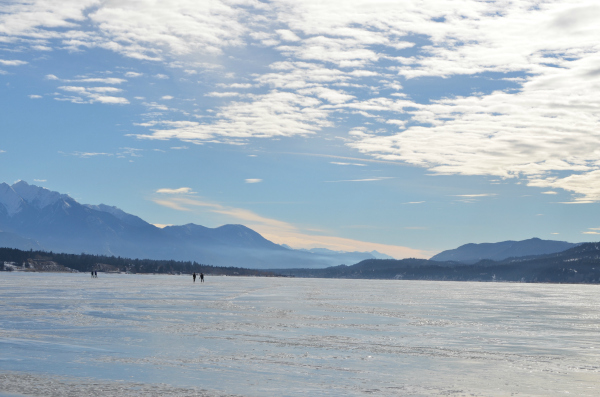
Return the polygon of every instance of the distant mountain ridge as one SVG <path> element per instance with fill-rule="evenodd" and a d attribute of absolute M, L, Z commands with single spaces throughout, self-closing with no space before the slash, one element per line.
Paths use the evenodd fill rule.
<path fill-rule="evenodd" d="M 419 259 L 386 260 L 376 259 L 366 260 L 351 266 L 338 266 L 321 269 L 274 269 L 276 273 L 288 276 L 323 278 L 379 279 L 414 280 L 460 281 L 503 281 L 518 282 L 579 283 L 600 284 L 600 243 L 584 243 L 558 253 L 529 257 L 509 258 L 500 261 L 482 260 L 474 264 L 463 264 L 455 262 L 440 262 L 431 260 Z"/>
<path fill-rule="evenodd" d="M 193 261 L 214 266 L 234 266 L 250 268 L 294 267 L 321 268 L 345 263 L 349 264 L 376 257 L 370 253 L 358 253 L 314 252 L 290 249 L 269 241 L 256 232 L 242 225 L 229 225 L 213 228 L 192 224 L 159 228 L 134 215 L 129 214 L 116 207 L 103 204 L 95 205 L 81 204 L 67 195 L 20 181 L 11 186 L 5 183 L 0 184 L 0 246 L 24 249 L 41 249 L 69 253 L 84 253 L 139 258 Z"/>
<path fill-rule="evenodd" d="M 308 250 L 296 250 L 269 241 L 256 232 L 242 225 L 229 225 L 213 228 L 192 224 L 159 228 L 134 215 L 129 214 L 116 207 L 103 204 L 95 205 L 81 204 L 67 195 L 20 181 L 11 186 L 0 182 L 0 246 L 23 249 L 46 250 L 69 253 L 85 253 L 138 258 L 192 261 L 218 266 L 233 266 L 257 269 L 308 268 L 322 268 L 344 264 L 351 265 L 368 259 L 392 259 L 387 255 L 376 252 L 354 252 L 334 251 L 323 248 L 315 248 Z M 523 257 L 556 253 L 574 247 L 579 244 L 534 238 L 528 240 L 478 244 L 468 244 L 436 254 L 429 260 L 441 262 L 441 266 L 476 263 L 482 260 L 500 261 L 512 257 Z"/>
<path fill-rule="evenodd" d="M 499 261 L 513 257 L 524 257 L 550 254 L 564 251 L 577 246 L 581 244 L 560 241 L 548 240 L 542 240 L 538 238 L 532 238 L 527 240 L 517 241 L 507 241 L 495 243 L 467 244 L 461 246 L 455 249 L 444 251 L 430 258 L 430 260 L 442 262 L 451 261 L 468 264 L 476 263 L 484 259 Z"/>

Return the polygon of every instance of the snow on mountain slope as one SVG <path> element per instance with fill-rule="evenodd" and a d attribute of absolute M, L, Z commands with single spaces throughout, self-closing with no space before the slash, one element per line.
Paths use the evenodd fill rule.
<path fill-rule="evenodd" d="M 94 205 L 89 204 L 85 204 L 86 207 L 94 210 L 108 213 L 123 221 L 132 226 L 141 227 L 155 227 L 142 219 L 136 216 L 127 213 L 115 206 L 109 206 L 104 204 Z"/>
<path fill-rule="evenodd" d="M 5 183 L 0 183 L 0 211 L 3 206 L 7 214 L 10 217 L 14 215 L 20 211 L 23 207 L 24 201 L 21 197 L 12 187 Z"/>
<path fill-rule="evenodd" d="M 12 189 L 24 200 L 31 205 L 39 209 L 42 209 L 57 202 L 62 199 L 66 199 L 71 198 L 67 195 L 63 194 L 41 187 L 30 185 L 24 181 L 19 181 L 12 185 Z"/>

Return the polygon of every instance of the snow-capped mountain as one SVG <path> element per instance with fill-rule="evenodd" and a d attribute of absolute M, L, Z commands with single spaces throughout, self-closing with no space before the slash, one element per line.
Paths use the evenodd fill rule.
<path fill-rule="evenodd" d="M 11 186 L 3 182 L 0 186 L 0 212 L 7 216 L 13 216 L 20 211 L 24 206 L 25 201 Z"/>
<path fill-rule="evenodd" d="M 61 200 L 66 201 L 73 200 L 67 195 L 58 193 L 42 187 L 31 185 L 24 181 L 19 181 L 11 186 L 11 187 L 22 199 L 35 208 L 40 210 Z"/>
<path fill-rule="evenodd" d="M 0 184 L 0 231 L 6 233 L 0 244 L 16 248 L 25 246 L 38 247 L 58 252 L 102 254 L 136 258 L 186 260 L 213 265 L 255 268 L 273 268 L 302 267 L 311 268 L 353 263 L 372 256 L 368 253 L 353 253 L 350 259 L 347 253 L 298 251 L 278 245 L 264 238 L 258 233 L 242 225 L 228 225 L 212 228 L 191 224 L 159 228 L 134 215 L 129 214 L 114 206 L 81 204 L 69 196 L 20 181 L 10 186 L 5 183 Z"/>
<path fill-rule="evenodd" d="M 5 183 L 0 183 L 0 213 L 4 208 L 4 214 L 11 218 L 16 216 L 21 213 L 27 211 L 41 211 L 47 207 L 61 202 L 63 206 L 69 207 L 74 200 L 67 195 L 61 194 L 57 192 L 51 191 L 45 188 L 31 185 L 24 181 L 19 181 L 11 186 Z"/>

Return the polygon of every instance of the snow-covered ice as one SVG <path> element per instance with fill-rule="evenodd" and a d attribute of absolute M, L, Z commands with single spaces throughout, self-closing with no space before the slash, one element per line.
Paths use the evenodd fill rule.
<path fill-rule="evenodd" d="M 101 274 L 94 280 L 87 274 L 5 273 L 0 273 L 0 395 L 57 396 L 71 395 L 136 396 L 150 395 L 195 396 L 243 395 L 254 396 L 473 395 L 481 396 L 530 395 L 544 396 L 559 395 L 595 396 L 600 394 L 600 285 L 569 285 L 271 278 L 207 277 L 205 284 L 193 283 L 191 276 Z"/>

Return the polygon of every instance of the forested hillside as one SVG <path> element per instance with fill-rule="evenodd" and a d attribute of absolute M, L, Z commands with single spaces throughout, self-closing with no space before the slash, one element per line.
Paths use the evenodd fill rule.
<path fill-rule="evenodd" d="M 0 270 L 10 270 L 13 266 L 7 266 L 3 263 L 12 263 L 19 268 L 33 271 L 43 269 L 57 269 L 61 267 L 82 272 L 99 271 L 141 273 L 158 273 L 169 274 L 201 272 L 206 274 L 225 275 L 270 276 L 273 272 L 233 267 L 222 267 L 206 265 L 195 262 L 185 261 L 138 259 L 133 259 L 111 256 L 83 254 L 69 254 L 40 251 L 26 251 L 9 248 L 0 248 Z"/>

